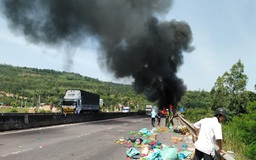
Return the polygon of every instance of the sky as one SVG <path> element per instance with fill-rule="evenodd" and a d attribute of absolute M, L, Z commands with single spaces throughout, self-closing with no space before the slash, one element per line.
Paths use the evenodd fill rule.
<path fill-rule="evenodd" d="M 175 0 L 169 12 L 162 15 L 158 15 L 159 20 L 168 21 L 175 19 L 177 21 L 184 21 L 188 23 L 191 28 L 193 35 L 193 40 L 191 44 L 196 48 L 192 53 L 184 53 L 184 64 L 179 68 L 178 77 L 182 79 L 189 90 L 201 90 L 210 91 L 219 76 L 222 76 L 225 72 L 229 72 L 233 65 L 237 63 L 239 58 L 244 65 L 244 72 L 248 77 L 246 89 L 251 91 L 255 91 L 254 86 L 256 83 L 256 23 L 256 1 L 250 0 L 235 0 L 237 1 L 223 0 L 208 1 L 202 0 Z M 98 62 L 99 45 L 96 39 L 91 38 L 87 39 L 85 44 L 77 48 L 51 48 L 47 46 L 37 45 L 30 43 L 23 37 L 16 32 L 9 29 L 6 20 L 2 14 L 0 17 L 0 64 L 7 64 L 15 66 L 36 68 L 43 69 L 52 69 L 58 71 L 65 71 L 77 73 L 81 75 L 98 79 L 103 81 L 119 83 L 130 83 L 133 79 L 115 79 L 112 74 L 106 71 L 106 69 L 99 67 Z M 67 56 L 74 58 L 68 60 Z"/>

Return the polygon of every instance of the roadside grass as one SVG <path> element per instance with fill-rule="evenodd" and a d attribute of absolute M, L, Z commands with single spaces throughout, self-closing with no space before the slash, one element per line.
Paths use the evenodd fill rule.
<path fill-rule="evenodd" d="M 5 107 L 1 107 L 0 109 L 0 113 L 28 113 L 29 108 L 28 107 L 22 108 L 15 108 L 17 107 L 13 108 Z"/>
<path fill-rule="evenodd" d="M 235 158 L 241 160 L 246 160 L 249 159 L 244 156 L 244 152 L 246 147 L 246 144 L 245 144 L 239 140 L 239 130 L 236 125 L 232 123 L 228 123 L 228 124 L 223 125 L 223 149 L 226 151 L 233 151 L 235 154 Z"/>
<path fill-rule="evenodd" d="M 3 113 L 29 113 L 29 109 L 31 108 L 27 107 L 21 107 L 23 108 L 19 107 L 16 107 L 18 108 L 14 107 L 13 108 L 7 107 L 1 107 L 0 110 L 0 114 Z M 52 113 L 52 111 L 48 110 L 39 109 L 38 108 L 37 113 Z M 56 111 L 59 112 L 60 112 L 60 110 Z"/>

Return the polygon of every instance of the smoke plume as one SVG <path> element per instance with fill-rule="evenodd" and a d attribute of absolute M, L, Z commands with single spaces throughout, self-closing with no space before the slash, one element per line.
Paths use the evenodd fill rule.
<path fill-rule="evenodd" d="M 181 79 L 176 76 L 178 69 L 183 63 L 182 51 L 191 51 L 192 33 L 190 27 L 186 22 L 173 20 L 163 22 L 158 20 L 155 15 L 160 15 L 168 12 L 172 4 L 172 0 L 75 0 L 2 0 L 2 11 L 8 22 L 11 29 L 17 31 L 32 43 L 48 45 L 52 47 L 68 46 L 77 47 L 85 42 L 88 37 L 93 37 L 97 39 L 101 47 L 99 58 L 102 64 L 107 67 L 109 71 L 113 72 L 116 78 L 133 77 L 134 80 L 133 85 L 135 90 L 139 93 L 144 93 L 150 101 L 158 101 L 160 109 L 171 105 L 176 106 L 179 101 L 186 91 L 186 87 Z"/>

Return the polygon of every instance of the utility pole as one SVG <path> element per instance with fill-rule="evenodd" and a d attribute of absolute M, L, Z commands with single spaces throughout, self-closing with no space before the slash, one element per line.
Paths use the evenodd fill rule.
<path fill-rule="evenodd" d="M 38 103 L 38 107 L 40 107 L 40 94 L 39 96 Z"/>

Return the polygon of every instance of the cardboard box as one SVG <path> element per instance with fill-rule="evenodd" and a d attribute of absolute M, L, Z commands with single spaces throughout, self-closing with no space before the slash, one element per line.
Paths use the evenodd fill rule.
<path fill-rule="evenodd" d="M 157 140 L 157 134 L 153 134 L 149 136 L 151 137 L 148 139 L 153 140 Z"/>

